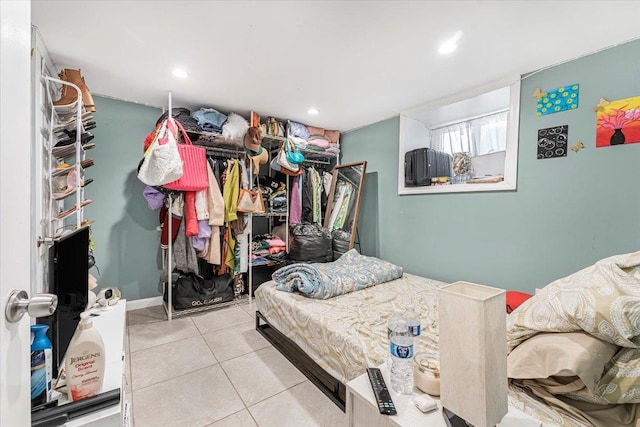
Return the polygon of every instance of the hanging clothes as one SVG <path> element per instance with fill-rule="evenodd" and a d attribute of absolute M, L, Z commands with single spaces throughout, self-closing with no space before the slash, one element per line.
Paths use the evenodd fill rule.
<path fill-rule="evenodd" d="M 313 202 L 313 222 L 318 224 L 322 224 L 321 194 L 322 190 L 322 183 L 321 178 L 319 174 L 315 168 L 310 168 L 311 181 Z"/>
<path fill-rule="evenodd" d="M 208 222 L 211 227 L 211 237 L 205 244 L 204 250 L 200 253 L 200 257 L 207 261 L 209 264 L 220 265 L 222 262 L 221 250 L 222 251 L 220 235 L 220 227 L 224 225 L 225 207 L 224 199 L 220 190 L 220 186 L 210 162 L 207 162 L 207 166 L 209 185 L 207 192 L 207 207 L 209 214 L 209 218 Z"/>
<path fill-rule="evenodd" d="M 220 275 L 224 274 L 228 272 L 233 272 L 235 267 L 235 247 L 236 241 L 233 235 L 232 229 L 229 227 L 225 227 L 223 245 L 224 266 L 223 264 L 219 271 Z"/>
<path fill-rule="evenodd" d="M 302 211 L 302 204 L 300 190 L 300 175 L 292 178 L 291 196 L 290 205 L 290 209 L 289 224 L 294 225 L 300 223 Z"/>
<path fill-rule="evenodd" d="M 198 236 L 199 232 L 198 223 L 198 219 L 196 211 L 196 196 L 195 192 L 191 191 L 184 192 L 184 209 L 185 225 L 186 237 L 193 237 Z"/>
<path fill-rule="evenodd" d="M 172 247 L 172 265 L 174 269 L 184 273 L 192 273 L 199 274 L 198 259 L 195 250 L 192 245 L 191 239 L 187 238 L 185 228 L 185 221 L 181 221 L 176 239 Z M 161 281 L 168 282 L 167 264 L 166 263 L 161 274 Z"/>
<path fill-rule="evenodd" d="M 313 223 L 313 188 L 311 178 L 310 170 L 306 169 L 300 176 L 302 176 L 302 208 L 301 223 Z"/>
<path fill-rule="evenodd" d="M 324 186 L 324 190 L 327 197 L 329 196 L 331 188 L 333 178 L 332 174 L 326 171 L 324 171 L 322 177 Z"/>
<path fill-rule="evenodd" d="M 349 212 L 350 201 L 351 201 L 353 191 L 353 187 L 349 184 L 344 183 L 343 186 L 344 190 L 342 192 L 343 195 L 342 200 L 339 200 L 339 207 L 338 212 L 333 225 L 333 229 L 342 229 L 344 225 Z"/>
<path fill-rule="evenodd" d="M 237 203 L 239 195 L 239 171 L 238 160 L 233 159 L 228 162 L 230 162 L 230 166 L 227 167 L 228 174 L 223 187 L 223 194 L 225 209 L 225 222 L 230 222 L 237 219 Z"/>
<path fill-rule="evenodd" d="M 209 216 L 207 200 L 208 188 L 203 190 L 197 191 L 195 195 L 195 205 L 197 217 L 198 221 L 204 220 L 208 220 Z"/>

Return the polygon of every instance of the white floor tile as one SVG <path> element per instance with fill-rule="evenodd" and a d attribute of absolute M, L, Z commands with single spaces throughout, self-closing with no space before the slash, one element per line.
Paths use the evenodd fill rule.
<path fill-rule="evenodd" d="M 157 306 L 149 307 L 141 309 L 127 311 L 127 324 L 130 325 L 158 322 L 161 321 L 165 321 L 167 318 L 164 308 L 161 304 Z"/>
<path fill-rule="evenodd" d="M 214 423 L 207 427 L 257 427 L 257 425 L 248 411 L 246 409 L 236 413 Z"/>
<path fill-rule="evenodd" d="M 216 331 L 203 335 L 203 337 L 216 357 L 219 362 L 225 361 L 239 356 L 270 346 L 269 342 L 260 335 L 255 329 L 254 322 L 231 327 Z"/>
<path fill-rule="evenodd" d="M 200 427 L 209 425 L 218 420 L 222 419 L 243 409 L 244 405 L 219 365 L 215 365 L 133 392 L 135 427 Z"/>
<path fill-rule="evenodd" d="M 129 325 L 130 352 L 134 352 L 159 345 L 165 344 L 174 341 L 199 335 L 199 333 L 192 320 L 187 317 L 169 321 Z"/>
<path fill-rule="evenodd" d="M 251 406 L 249 410 L 260 427 L 333 427 L 346 426 L 347 418 L 345 414 L 308 380 L 285 391 Z"/>
<path fill-rule="evenodd" d="M 246 405 L 251 405 L 304 381 L 305 377 L 283 356 L 274 347 L 269 347 L 220 363 Z"/>
<path fill-rule="evenodd" d="M 217 363 L 217 361 L 201 336 L 196 336 L 131 353 L 131 369 L 133 378 L 132 387 L 134 391 L 209 366 Z"/>
<path fill-rule="evenodd" d="M 240 307 L 236 306 L 232 307 L 215 310 L 201 314 L 196 314 L 191 316 L 200 333 L 204 334 L 229 327 L 250 323 L 253 319 L 249 314 Z"/>

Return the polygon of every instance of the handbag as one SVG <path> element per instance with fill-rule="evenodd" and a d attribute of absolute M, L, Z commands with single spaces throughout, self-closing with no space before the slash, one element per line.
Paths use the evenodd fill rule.
<path fill-rule="evenodd" d="M 277 164 L 283 168 L 293 172 L 297 172 L 301 167 L 297 164 L 292 164 L 289 160 L 287 154 L 287 150 L 286 146 L 289 145 L 285 142 L 283 146 L 276 156 L 276 160 Z"/>
<path fill-rule="evenodd" d="M 138 171 L 138 179 L 147 185 L 152 186 L 159 186 L 167 184 L 181 178 L 184 174 L 183 163 L 181 159 L 176 138 L 168 129 L 166 119 L 157 131 L 152 142 L 144 153 L 144 157 Z"/>
<path fill-rule="evenodd" d="M 168 189 L 182 191 L 200 191 L 208 188 L 209 184 L 207 168 L 206 149 L 201 147 L 197 147 L 193 145 L 182 124 L 178 121 L 171 119 L 166 127 L 171 134 L 176 125 L 182 133 L 184 144 L 178 144 L 179 155 L 182 161 L 184 174 L 178 179 L 172 182 L 165 184 L 164 187 Z"/>
<path fill-rule="evenodd" d="M 286 145 L 286 157 L 290 164 L 297 165 L 303 163 L 305 159 L 304 155 L 300 152 L 292 141 L 288 139 L 288 143 Z"/>
<path fill-rule="evenodd" d="M 194 274 L 187 274 L 177 279 L 172 285 L 172 304 L 174 309 L 180 310 L 226 302 L 232 300 L 234 296 L 233 289 L 233 278 L 228 274 L 213 277 L 209 279 L 204 279 Z M 163 297 L 166 303 L 168 301 L 168 293 L 166 285 Z"/>
<path fill-rule="evenodd" d="M 303 172 L 303 168 L 299 167 L 299 165 L 295 165 L 299 168 L 295 171 L 282 167 L 279 163 L 278 165 L 278 159 L 279 158 L 275 157 L 271 160 L 270 167 L 271 169 L 277 172 L 278 172 L 291 176 L 297 176 L 302 174 Z"/>
<path fill-rule="evenodd" d="M 237 212 L 252 213 L 263 213 L 266 211 L 265 208 L 262 192 L 258 183 L 257 187 L 252 190 L 241 188 L 238 199 L 237 208 Z"/>

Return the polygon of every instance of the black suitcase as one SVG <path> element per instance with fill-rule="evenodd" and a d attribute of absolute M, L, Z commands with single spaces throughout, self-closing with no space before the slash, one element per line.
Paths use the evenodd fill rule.
<path fill-rule="evenodd" d="M 405 153 L 405 186 L 426 186 L 431 184 L 431 178 L 444 176 L 451 177 L 451 168 L 452 156 L 447 153 L 441 152 L 428 148 L 418 148 Z"/>
<path fill-rule="evenodd" d="M 417 184 L 416 180 L 415 167 L 415 150 L 405 152 L 404 176 L 405 174 L 405 186 L 408 187 L 416 186 Z"/>

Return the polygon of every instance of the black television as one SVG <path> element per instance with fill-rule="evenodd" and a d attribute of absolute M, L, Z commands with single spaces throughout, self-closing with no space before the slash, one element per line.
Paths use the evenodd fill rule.
<path fill-rule="evenodd" d="M 57 377 L 70 341 L 80 320 L 80 313 L 84 311 L 88 303 L 88 267 L 89 227 L 79 229 L 56 240 L 49 250 L 49 292 L 58 296 L 58 305 L 54 315 L 39 320 L 39 322 L 50 325 L 49 333 L 52 344 L 53 368 L 53 378 Z"/>

